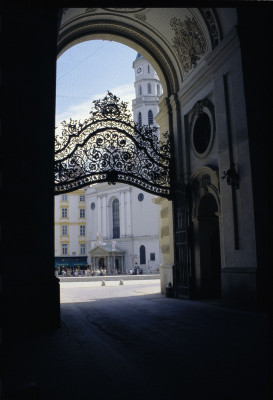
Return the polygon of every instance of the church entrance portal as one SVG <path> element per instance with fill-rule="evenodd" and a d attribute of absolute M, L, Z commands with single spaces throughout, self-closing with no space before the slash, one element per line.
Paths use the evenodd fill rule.
<path fill-rule="evenodd" d="M 219 223 L 218 218 L 215 214 L 218 210 L 217 204 L 212 194 L 208 193 L 202 197 L 199 207 L 198 221 L 199 223 L 199 237 L 200 255 L 201 289 L 201 298 L 216 298 L 220 297 L 221 291 L 220 251 Z"/>

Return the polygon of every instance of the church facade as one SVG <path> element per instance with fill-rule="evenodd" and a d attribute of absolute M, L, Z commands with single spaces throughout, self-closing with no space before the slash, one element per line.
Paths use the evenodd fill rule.
<path fill-rule="evenodd" d="M 108 273 L 128 273 L 137 266 L 142 269 L 144 274 L 151 273 L 159 273 L 160 264 L 162 264 L 162 257 L 159 246 L 158 231 L 158 206 L 152 202 L 154 196 L 137 188 L 128 185 L 120 184 L 110 186 L 107 184 L 98 184 L 93 187 L 86 188 L 86 198 L 87 210 L 86 214 L 87 226 L 87 241 L 88 263 L 96 269 L 101 268 L 106 269 Z"/>
<path fill-rule="evenodd" d="M 144 274 L 159 273 L 163 259 L 159 244 L 158 221 L 159 217 L 158 208 L 154 195 L 138 188 L 120 183 L 112 185 L 102 183 L 91 186 L 86 189 L 87 213 L 87 243 L 88 261 L 94 269 L 105 268 L 108 273 L 129 273 L 138 266 Z M 158 76 L 151 64 L 138 53 L 133 65 L 135 72 L 135 81 L 134 85 L 136 98 L 132 102 L 133 119 L 136 124 L 157 127 L 155 118 L 159 110 L 159 100 L 162 90 Z"/>

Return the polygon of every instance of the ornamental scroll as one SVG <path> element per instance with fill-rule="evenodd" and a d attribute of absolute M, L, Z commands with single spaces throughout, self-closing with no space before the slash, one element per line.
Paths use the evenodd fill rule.
<path fill-rule="evenodd" d="M 85 186 L 101 182 L 112 184 L 119 182 L 132 185 L 159 196 L 171 199 L 170 171 L 171 157 L 170 138 L 168 132 L 161 134 L 161 141 L 158 137 L 159 133 L 157 127 L 135 124 L 127 108 L 127 104 L 109 92 L 104 99 L 93 101 L 94 106 L 90 113 L 90 117 L 82 122 L 70 119 L 70 122 L 63 121 L 61 134 L 57 134 L 55 138 L 55 195 L 70 192 Z"/>
<path fill-rule="evenodd" d="M 201 30 L 193 18 L 185 17 L 187 18 L 183 21 L 179 18 L 172 18 L 170 22 L 171 27 L 174 32 L 174 36 L 172 40 L 172 45 L 179 58 L 183 70 L 186 74 L 190 72 L 193 68 L 195 68 L 202 57 L 206 52 L 207 47 L 205 38 Z"/>

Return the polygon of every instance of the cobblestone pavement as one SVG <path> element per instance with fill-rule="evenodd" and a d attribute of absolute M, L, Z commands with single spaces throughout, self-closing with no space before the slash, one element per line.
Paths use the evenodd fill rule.
<path fill-rule="evenodd" d="M 234 310 L 204 301 L 195 301 L 172 299 L 161 295 L 159 280 L 152 281 L 124 282 L 123 286 L 115 282 L 106 282 L 106 286 L 98 286 L 98 282 L 61 282 L 61 308 L 62 328 L 57 331 L 32 340 L 25 344 L 23 349 L 15 346 L 9 361 L 9 383 L 11 387 L 32 381 L 37 383 L 41 400 L 87 400 L 91 399 L 148 400 L 253 400 L 267 400 L 267 319 L 265 314 Z"/>

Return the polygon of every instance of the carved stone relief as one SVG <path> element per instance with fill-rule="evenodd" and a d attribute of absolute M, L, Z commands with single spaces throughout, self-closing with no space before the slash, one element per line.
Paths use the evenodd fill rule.
<path fill-rule="evenodd" d="M 214 49 L 219 43 L 221 39 L 221 32 L 215 16 L 212 9 L 210 8 L 200 8 L 199 10 L 201 13 L 204 19 L 209 31 L 211 40 L 212 49 Z"/>
<path fill-rule="evenodd" d="M 99 9 L 97 8 L 87 8 L 85 12 L 87 13 L 88 12 L 95 12 Z"/>
<path fill-rule="evenodd" d="M 218 216 L 221 211 L 220 208 L 219 183 L 218 170 L 214 170 L 209 167 L 203 166 L 196 171 L 193 175 L 191 179 L 191 186 L 192 206 L 191 215 L 193 221 L 197 219 L 198 215 L 199 208 L 200 202 L 203 196 L 209 193 L 213 195 L 217 203 L 218 207 Z"/>
<path fill-rule="evenodd" d="M 135 18 L 139 19 L 139 20 L 144 22 L 145 20 L 146 22 L 146 15 L 143 13 L 139 14 L 135 14 L 135 16 L 134 14 Z"/>
<path fill-rule="evenodd" d="M 182 66 L 182 68 L 185 73 L 189 73 L 192 69 L 196 67 L 202 56 L 206 53 L 207 47 L 206 41 L 204 36 L 201 30 L 193 18 L 185 17 L 187 18 L 183 21 L 179 18 L 171 18 L 170 24 L 175 34 L 172 40 L 174 50 L 175 50 L 178 56 Z"/>
<path fill-rule="evenodd" d="M 120 13 L 135 13 L 145 10 L 145 8 L 103 8 L 104 10 Z"/>

